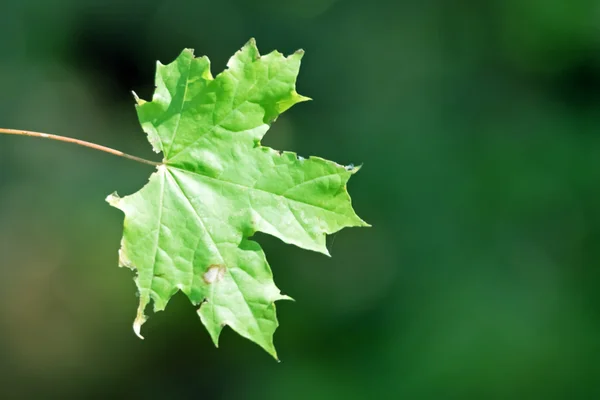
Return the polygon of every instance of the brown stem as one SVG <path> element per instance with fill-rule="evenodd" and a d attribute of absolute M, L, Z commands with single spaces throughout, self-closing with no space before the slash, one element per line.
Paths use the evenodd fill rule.
<path fill-rule="evenodd" d="M 121 152 L 117 150 L 82 140 L 56 135 L 31 131 L 19 130 L 0 128 L 0 134 L 19 135 L 26 136 L 49 139 L 64 142 L 71 143 L 90 148 L 108 153 L 142 163 L 154 166 L 158 166 L 162 163 L 155 162 Z"/>

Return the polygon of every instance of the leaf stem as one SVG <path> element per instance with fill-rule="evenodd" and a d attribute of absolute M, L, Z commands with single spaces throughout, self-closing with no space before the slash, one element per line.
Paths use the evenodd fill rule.
<path fill-rule="evenodd" d="M 0 128 L 0 134 L 17 135 L 41 138 L 76 144 L 85 147 L 108 153 L 142 163 L 154 166 L 158 166 L 162 163 L 152 161 L 128 154 L 117 150 L 93 143 L 73 138 L 38 132 L 22 130 Z"/>

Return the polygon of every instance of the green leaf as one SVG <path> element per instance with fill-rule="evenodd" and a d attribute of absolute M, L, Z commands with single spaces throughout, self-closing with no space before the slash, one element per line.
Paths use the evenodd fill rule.
<path fill-rule="evenodd" d="M 149 103 L 136 98 L 139 120 L 155 151 L 164 153 L 163 163 L 140 191 L 123 199 L 114 194 L 106 199 L 125 213 L 124 229 L 119 264 L 138 271 L 135 279 L 140 301 L 133 329 L 139 335 L 146 307 L 152 300 L 155 311 L 163 310 L 172 296 L 179 290 L 186 294 L 194 305 L 199 305 L 198 314 L 217 346 L 221 329 L 227 325 L 243 336 L 257 343 L 276 358 L 272 335 L 278 325 L 274 301 L 290 298 L 281 294 L 274 283 L 271 271 L 261 247 L 249 238 L 259 230 L 302 248 L 328 254 L 325 242 L 326 235 L 351 226 L 369 226 L 353 212 L 345 184 L 358 168 L 344 166 L 316 157 L 304 159 L 291 152 L 280 152 L 260 145 L 260 141 L 278 115 L 297 103 L 309 100 L 295 91 L 295 83 L 303 54 L 300 50 L 286 57 L 276 51 L 261 57 L 254 41 L 250 41 L 230 59 L 226 70 L 213 79 L 207 57 L 194 58 L 192 50 L 184 50 L 172 64 L 157 66 L 155 94 Z"/>

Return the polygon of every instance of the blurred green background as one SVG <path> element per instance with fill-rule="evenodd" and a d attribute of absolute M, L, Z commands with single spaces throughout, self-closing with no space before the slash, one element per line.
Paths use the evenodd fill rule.
<path fill-rule="evenodd" d="M 274 147 L 365 166 L 348 185 L 356 210 L 374 228 L 345 230 L 328 240 L 333 258 L 293 248 L 265 235 L 260 235 L 279 287 L 298 301 L 277 304 L 281 326 L 274 337 L 282 362 L 277 363 L 255 345 L 226 329 L 216 350 L 187 299 L 180 293 L 145 325 L 145 341 L 136 338 L 131 328 L 137 303 L 131 271 L 116 268 L 123 214 L 103 201 L 109 193 L 131 194 L 145 184 L 151 167 L 72 145 L 20 137 L 0 136 L 0 398 L 394 399 L 600 399 L 600 3 L 596 0 L 416 0 L 158 1 L 3 0 L 0 9 L 0 126 L 43 131 L 91 141 L 157 160 L 137 122 L 131 90 L 148 99 L 152 93 L 155 61 L 171 62 L 185 46 L 211 57 L 214 75 L 223 69 L 228 57 L 254 36 L 262 52 L 306 50 L 297 91 L 316 100 L 293 107 L 276 122 L 263 143 Z"/>

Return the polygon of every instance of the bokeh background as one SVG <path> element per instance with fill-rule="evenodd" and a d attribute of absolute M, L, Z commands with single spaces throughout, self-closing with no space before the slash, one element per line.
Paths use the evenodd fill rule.
<path fill-rule="evenodd" d="M 293 107 L 276 122 L 263 143 L 304 155 L 317 155 L 343 163 L 365 164 L 348 186 L 356 209 L 374 228 L 345 230 L 329 239 L 332 258 L 294 248 L 260 234 L 278 286 L 298 301 L 277 304 L 281 326 L 274 337 L 282 362 L 278 363 L 253 344 L 226 329 L 216 350 L 187 299 L 179 294 L 144 326 L 146 341 L 135 338 L 131 326 L 137 304 L 131 271 L 116 267 L 123 215 L 103 201 L 109 193 L 131 194 L 145 184 L 151 167 L 72 145 L 20 137 L 0 136 L 0 398 L 7 398 L 398 399 L 600 399 L 600 3 L 596 0 L 446 0 L 364 1 L 353 0 L 159 1 L 2 0 L 0 32 L 0 126 L 43 131 L 91 141 L 157 160 L 138 125 L 131 90 L 148 99 L 152 93 L 155 61 L 171 62 L 185 46 L 211 58 L 215 75 L 250 37 L 255 37 L 262 52 L 306 50 L 297 90 L 316 100 Z"/>

